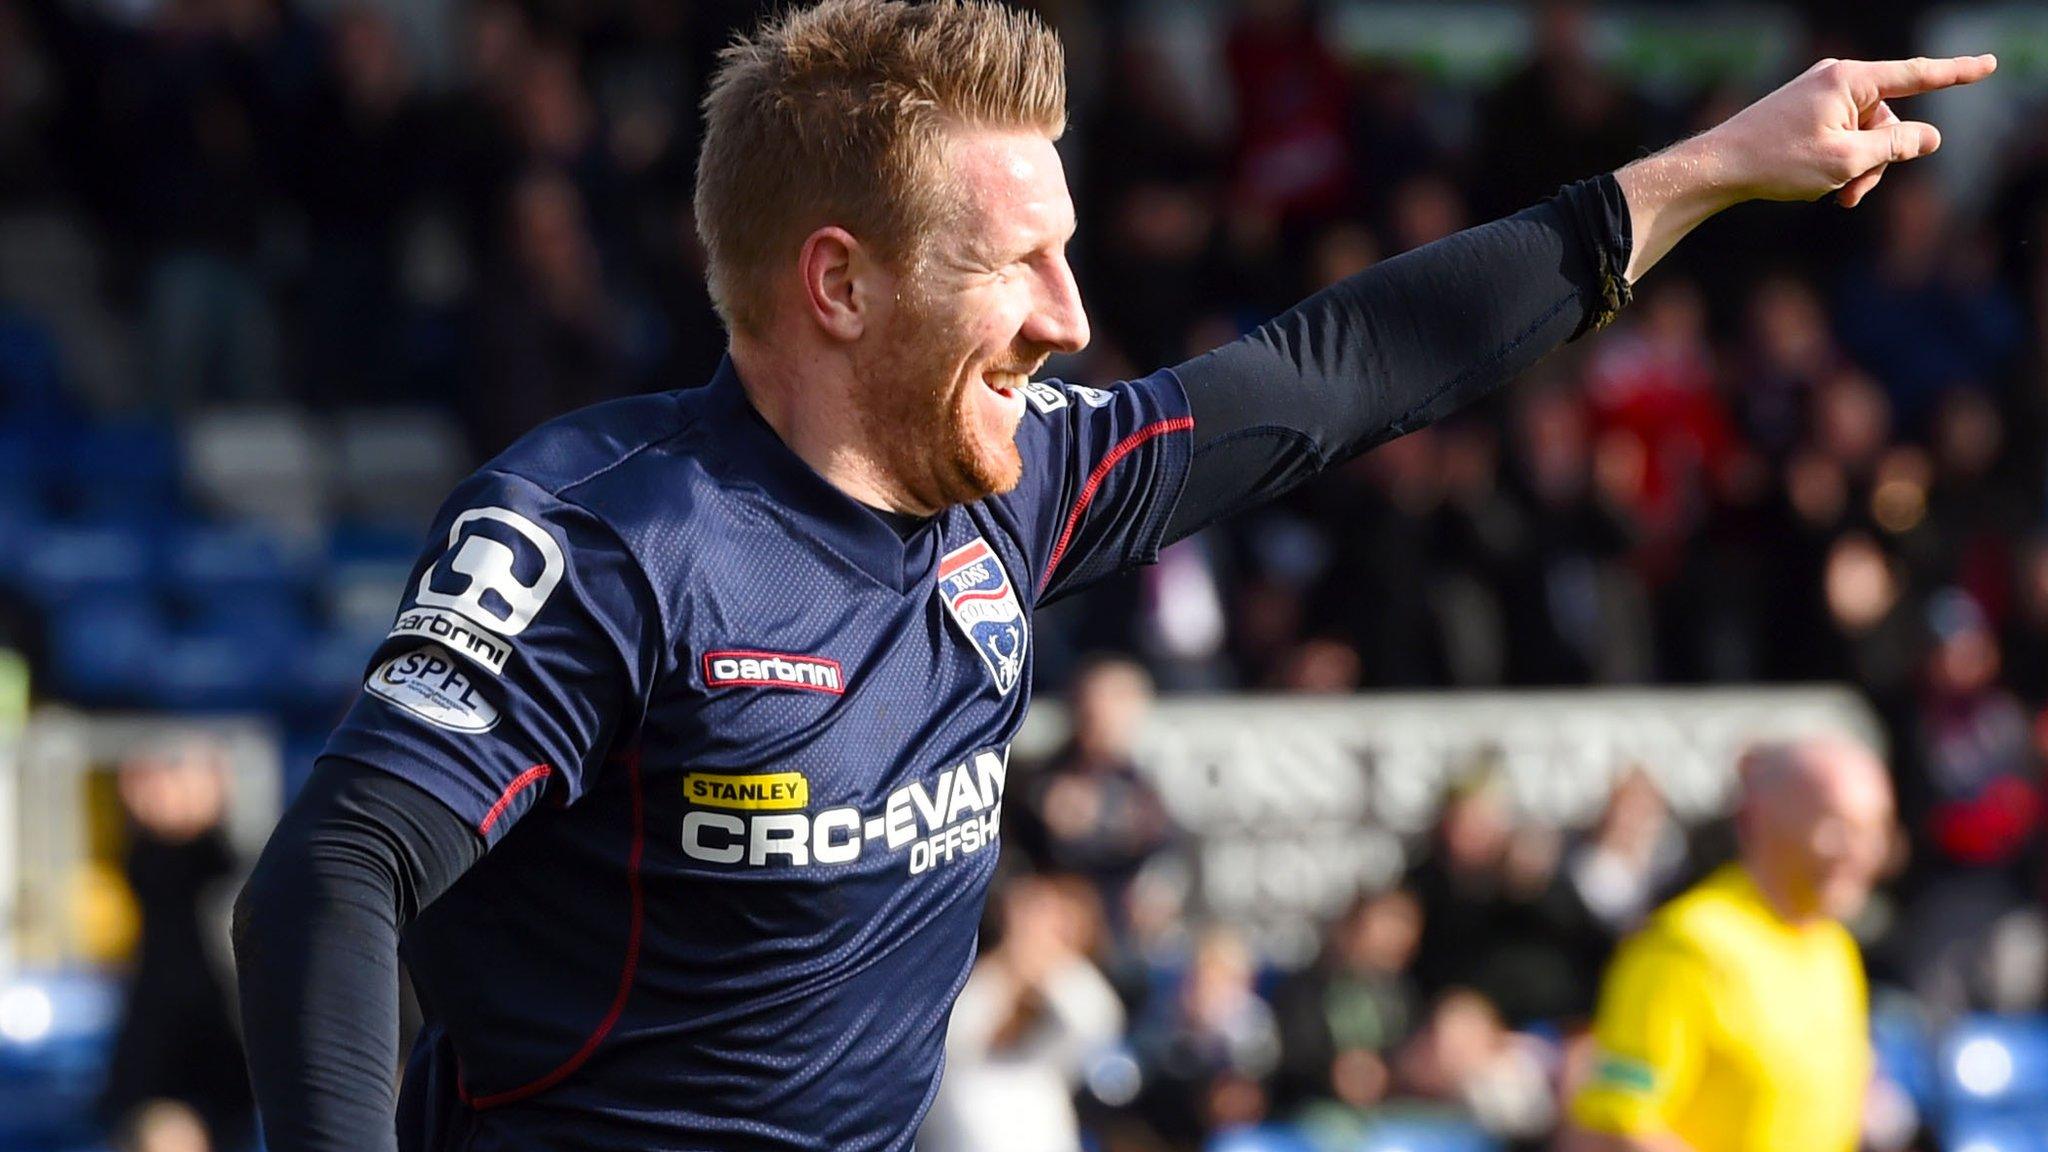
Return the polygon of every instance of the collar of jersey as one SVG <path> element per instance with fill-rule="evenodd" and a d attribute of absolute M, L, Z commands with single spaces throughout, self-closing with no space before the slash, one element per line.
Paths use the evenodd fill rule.
<path fill-rule="evenodd" d="M 751 404 L 729 357 L 722 360 L 706 391 L 707 411 L 718 433 L 715 446 L 731 475 L 750 482 L 796 518 L 813 539 L 879 583 L 905 594 L 920 586 L 931 573 L 937 556 L 940 533 L 935 528 L 943 515 L 905 540 L 878 513 L 839 490 L 794 453 Z"/>

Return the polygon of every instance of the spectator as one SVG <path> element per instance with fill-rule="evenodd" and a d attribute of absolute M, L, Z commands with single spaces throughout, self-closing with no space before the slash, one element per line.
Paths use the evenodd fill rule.
<path fill-rule="evenodd" d="M 1576 896 L 1610 940 L 1616 941 L 1636 928 L 1686 866 L 1685 840 L 1655 782 L 1639 767 L 1632 767 L 1614 784 L 1605 807 L 1588 838 L 1573 851 L 1565 872 Z"/>
<path fill-rule="evenodd" d="M 1978 601 L 1997 620 L 2009 615 L 2014 594 L 2015 541 L 2030 527 L 2031 512 L 2001 473 L 2005 456 L 2006 420 L 1994 397 L 1979 388 L 1955 388 L 1944 394 L 1934 416 L 1924 499 L 1924 529 L 1909 541 L 1914 561 L 1928 584 L 1954 583 Z"/>
<path fill-rule="evenodd" d="M 2048 700 L 2048 539 L 2036 535 L 2019 546 L 2014 577 L 2013 609 L 2001 647 L 2006 656 L 2003 665 L 2006 680 L 2022 699 L 2033 702 Z"/>
<path fill-rule="evenodd" d="M 1997 381 L 2020 346 L 2023 332 L 2020 308 L 1954 220 L 1952 207 L 1936 183 L 1922 175 L 1907 175 L 1881 204 L 1883 226 L 1876 258 L 1844 279 L 1837 308 L 1838 326 L 1848 351 L 1883 381 L 1899 419 L 1907 430 L 1923 431 L 1943 390 L 1958 385 L 1987 386 Z"/>
<path fill-rule="evenodd" d="M 619 334 L 585 204 L 573 181 L 549 171 L 535 171 L 519 182 L 512 201 L 510 266 L 493 278 L 478 308 L 478 376 L 465 406 L 476 456 L 491 457 L 533 426 L 586 404 L 624 394 L 625 385 Z"/>
<path fill-rule="evenodd" d="M 1397 253 L 1421 247 L 1469 226 L 1462 195 L 1446 176 L 1438 174 L 1416 174 L 1395 185 L 1390 200 L 1387 227 L 1393 250 Z"/>
<path fill-rule="evenodd" d="M 1424 1025 L 1397 1055 L 1397 1081 L 1405 1092 L 1418 1099 L 1455 1105 L 1493 1135 L 1511 1139 L 1528 1139 L 1548 1133 L 1557 1117 L 1541 1042 L 1509 1031 L 1494 1006 L 1483 996 L 1468 989 L 1450 989 L 1435 1002 Z"/>
<path fill-rule="evenodd" d="M 947 1038 L 947 1072 L 917 1142 L 927 1152 L 1081 1152 L 1083 1145 L 1072 1101 L 1090 1059 L 1117 1042 L 1124 1025 L 1124 1011 L 1109 983 L 1088 959 L 1096 934 L 1094 894 L 1086 885 L 1056 879 L 1020 877 L 1005 887 L 995 900 L 1000 935 L 986 947 L 954 1006 Z"/>
<path fill-rule="evenodd" d="M 1412 688 L 1441 681 L 1448 656 L 1433 557 L 1449 511 L 1438 442 L 1446 433 L 1430 429 L 1401 439 L 1345 468 L 1333 481 L 1320 484 L 1302 500 L 1321 527 L 1320 547 L 1330 562 L 1312 588 L 1306 614 L 1325 632 L 1297 648 L 1279 668 L 1279 686 L 1300 691 L 1347 692 L 1364 685 L 1380 688 Z"/>
<path fill-rule="evenodd" d="M 1243 940 L 1219 927 L 1202 936 L 1177 987 L 1133 1033 L 1133 1042 L 1148 1081 L 1141 1105 L 1153 1128 L 1169 1141 L 1184 1147 L 1198 1143 L 1205 1132 L 1257 1122 L 1269 1112 L 1265 1080 L 1278 1063 L 1279 1044 L 1276 1024 L 1269 1005 L 1256 993 L 1254 959 Z"/>
<path fill-rule="evenodd" d="M 1536 50 L 1533 60 L 1487 97 L 1480 112 L 1479 154 L 1488 159 L 1481 189 L 1489 199 L 1480 209 L 1489 217 L 1512 212 L 1545 195 L 1582 172 L 1610 170 L 1629 159 L 1641 141 L 1641 130 L 1634 121 L 1634 105 L 1606 74 L 1591 52 L 1592 6 L 1581 0 L 1548 0 L 1535 7 Z"/>
<path fill-rule="evenodd" d="M 1023 789 L 1023 803 L 1012 812 L 1018 842 L 1043 870 L 1080 876 L 1095 886 L 1114 933 L 1121 937 L 1128 915 L 1126 895 L 1139 870 L 1171 841 L 1173 825 L 1158 791 L 1134 763 L 1132 751 L 1151 705 L 1151 682 L 1142 667 L 1122 659 L 1098 659 L 1078 672 L 1069 699 L 1071 730 L 1065 747 L 1043 767 L 1031 773 Z"/>
<path fill-rule="evenodd" d="M 1424 926 L 1415 970 L 1426 994 L 1437 997 L 1458 986 L 1477 992 L 1515 1023 L 1572 1016 L 1590 1009 L 1593 994 L 1587 956 L 1598 948 L 1589 917 L 1560 872 L 1561 848 L 1554 830 L 1517 824 L 1500 777 L 1482 772 L 1461 782 L 1446 800 L 1429 854 L 1412 872 L 1408 882 L 1422 902 Z"/>
<path fill-rule="evenodd" d="M 1507 614 L 1507 681 L 1511 684 L 1576 684 L 1629 678 L 1647 638 L 1639 587 L 1619 562 L 1634 541 L 1624 510 L 1635 482 L 1633 473 L 1595 466 L 1614 463 L 1614 456 L 1596 461 L 1590 414 L 1582 398 L 1554 382 L 1536 381 L 1517 396 L 1508 459 L 1509 488 L 1527 531 L 1518 534 L 1504 551 L 1498 578 L 1501 600 L 1521 609 Z"/>
<path fill-rule="evenodd" d="M 1361 897 L 1330 928 L 1316 964 L 1278 987 L 1274 999 L 1282 1049 L 1275 1085 L 1276 1110 L 1287 1111 L 1326 1097 L 1354 1109 L 1369 1109 L 1384 1100 L 1392 1084 L 1387 1060 L 1415 1025 L 1419 1004 L 1410 968 L 1420 936 L 1423 908 L 1412 894 L 1399 888 Z"/>
<path fill-rule="evenodd" d="M 1728 466 L 1734 447 L 1734 431 L 1719 394 L 1717 368 L 1706 338 L 1704 302 L 1695 287 L 1685 280 L 1664 280 L 1645 296 L 1627 330 L 1610 334 L 1593 354 L 1588 370 L 1588 394 L 1601 453 L 1625 453 L 1631 458 L 1628 508 L 1637 529 L 1663 553 L 1650 559 L 1661 577 L 1669 575 L 1673 546 L 1704 519 L 1713 474 Z"/>
<path fill-rule="evenodd" d="M 291 141 L 293 194 L 307 217 L 309 250 L 302 344 L 306 395 L 325 406 L 405 397 L 404 349 L 388 335 L 403 327 L 400 261 L 404 230 L 425 189 L 425 150 L 430 147 L 426 110 L 415 89 L 411 63 L 390 20 L 369 7 L 342 12 L 334 28 L 330 61 L 301 132 Z"/>
<path fill-rule="evenodd" d="M 134 755 L 120 769 L 120 795 L 131 824 L 126 874 L 141 910 L 141 942 L 130 980 L 102 1106 L 111 1123 L 131 1129 L 138 1149 L 237 1148 L 252 1132 L 253 1102 L 243 1069 L 243 1051 L 230 1015 L 228 991 L 216 959 L 224 940 L 210 945 L 205 910 L 210 890 L 233 877 L 237 867 L 221 827 L 230 797 L 222 750 L 207 741 L 193 740 L 168 749 Z M 160 1107 L 167 1100 L 183 1108 Z"/>
<path fill-rule="evenodd" d="M 1809 282 L 1792 273 L 1779 273 L 1758 284 L 1749 297 L 1745 362 L 1737 376 L 1738 419 L 1751 444 L 1778 461 L 1806 436 L 1814 392 L 1843 365 L 1824 303 Z"/>
<path fill-rule="evenodd" d="M 1345 76 L 1316 29 L 1307 5 L 1300 0 L 1258 0 L 1248 5 L 1226 37 L 1224 52 L 1238 111 L 1239 140 L 1233 175 L 1233 210 L 1263 219 L 1318 222 L 1342 209 L 1351 196 L 1353 175 L 1348 126 L 1349 95 Z"/>
<path fill-rule="evenodd" d="M 1927 623 L 1935 641 L 1925 667 L 1915 726 L 1914 770 L 1906 776 L 1908 811 L 1917 821 L 1919 892 L 1909 911 L 1907 966 L 1916 990 L 1940 1011 L 1959 1012 L 1981 1002 L 1978 959 L 1997 923 L 2029 902 L 2042 844 L 2043 798 L 2029 719 L 2016 698 L 1998 683 L 2000 656 L 1997 640 L 1980 608 L 1965 593 L 1946 589 L 1929 604 Z"/>

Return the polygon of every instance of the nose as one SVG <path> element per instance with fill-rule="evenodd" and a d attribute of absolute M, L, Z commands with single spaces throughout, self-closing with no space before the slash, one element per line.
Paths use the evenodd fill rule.
<path fill-rule="evenodd" d="M 1031 342 L 1061 353 L 1077 353 L 1088 345 L 1091 335 L 1089 324 L 1071 268 L 1063 254 L 1056 254 L 1042 264 L 1039 296 L 1021 334 Z"/>

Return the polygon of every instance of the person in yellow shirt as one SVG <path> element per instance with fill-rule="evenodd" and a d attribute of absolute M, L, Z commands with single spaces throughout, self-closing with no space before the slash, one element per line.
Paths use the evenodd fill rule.
<path fill-rule="evenodd" d="M 1566 1152 L 1854 1152 L 1871 1068 L 1865 979 L 1856 945 L 1841 923 L 1865 901 L 1887 854 L 1893 823 L 1893 799 L 1886 769 L 1869 750 L 1844 740 L 1817 739 L 1752 748 L 1740 763 L 1739 858 L 1661 908 L 1620 950 L 1604 981 L 1594 1031 L 1594 1066 L 1571 1106 Z"/>

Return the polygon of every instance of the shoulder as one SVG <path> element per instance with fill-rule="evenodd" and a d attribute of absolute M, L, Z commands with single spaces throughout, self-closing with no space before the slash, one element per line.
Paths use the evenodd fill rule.
<path fill-rule="evenodd" d="M 1621 957 L 1640 967 L 1679 968 L 1703 972 L 1713 969 L 1715 957 L 1726 954 L 1730 937 L 1744 933 L 1748 916 L 1720 873 L 1716 872 L 1668 901 L 1622 944 Z"/>
<path fill-rule="evenodd" d="M 1696 922 L 1690 917 L 1665 915 L 1678 910 L 1675 901 L 1622 943 L 1617 952 L 1614 969 L 1617 974 L 1632 974 L 1636 980 L 1665 985 L 1684 977 L 1706 980 L 1714 968 L 1714 950 L 1709 940 L 1698 931 Z"/>
<path fill-rule="evenodd" d="M 713 465 L 716 438 L 707 434 L 703 388 L 629 397 L 584 408 L 537 427 L 479 470 L 478 478 L 536 488 L 548 502 L 587 514 L 633 552 L 703 514 L 707 494 L 719 486 Z"/>
<path fill-rule="evenodd" d="M 580 409 L 536 427 L 484 466 L 479 472 L 517 477 L 556 498 L 576 504 L 576 497 L 621 468 L 636 471 L 677 464 L 675 453 L 661 450 L 686 440 L 696 420 L 690 392 L 669 392 L 623 398 Z"/>
<path fill-rule="evenodd" d="M 1101 388 L 1082 385 L 1056 378 L 1029 382 L 1022 388 L 1026 412 L 1020 430 L 1022 434 L 1061 438 L 1096 425 L 1126 433 L 1158 433 L 1151 424 L 1172 424 L 1186 417 L 1188 404 L 1184 388 L 1171 370 L 1163 369 L 1149 376 L 1121 381 Z"/>
<path fill-rule="evenodd" d="M 1745 875 L 1733 864 L 1712 874 L 1659 909 L 1644 930 L 1671 948 L 1693 955 L 1715 972 L 1739 967 L 1757 954 L 1771 952 L 1780 926 Z"/>
<path fill-rule="evenodd" d="M 531 540 L 540 532 L 555 539 L 569 569 L 587 572 L 606 565 L 631 574 L 624 579 L 651 592 L 662 616 L 670 615 L 670 593 L 694 556 L 717 553 L 696 545 L 719 532 L 716 470 L 713 466 L 714 437 L 708 435 L 697 389 L 629 397 L 584 408 L 537 427 L 477 471 L 457 491 L 450 515 L 508 514 L 530 526 L 521 533 Z"/>

